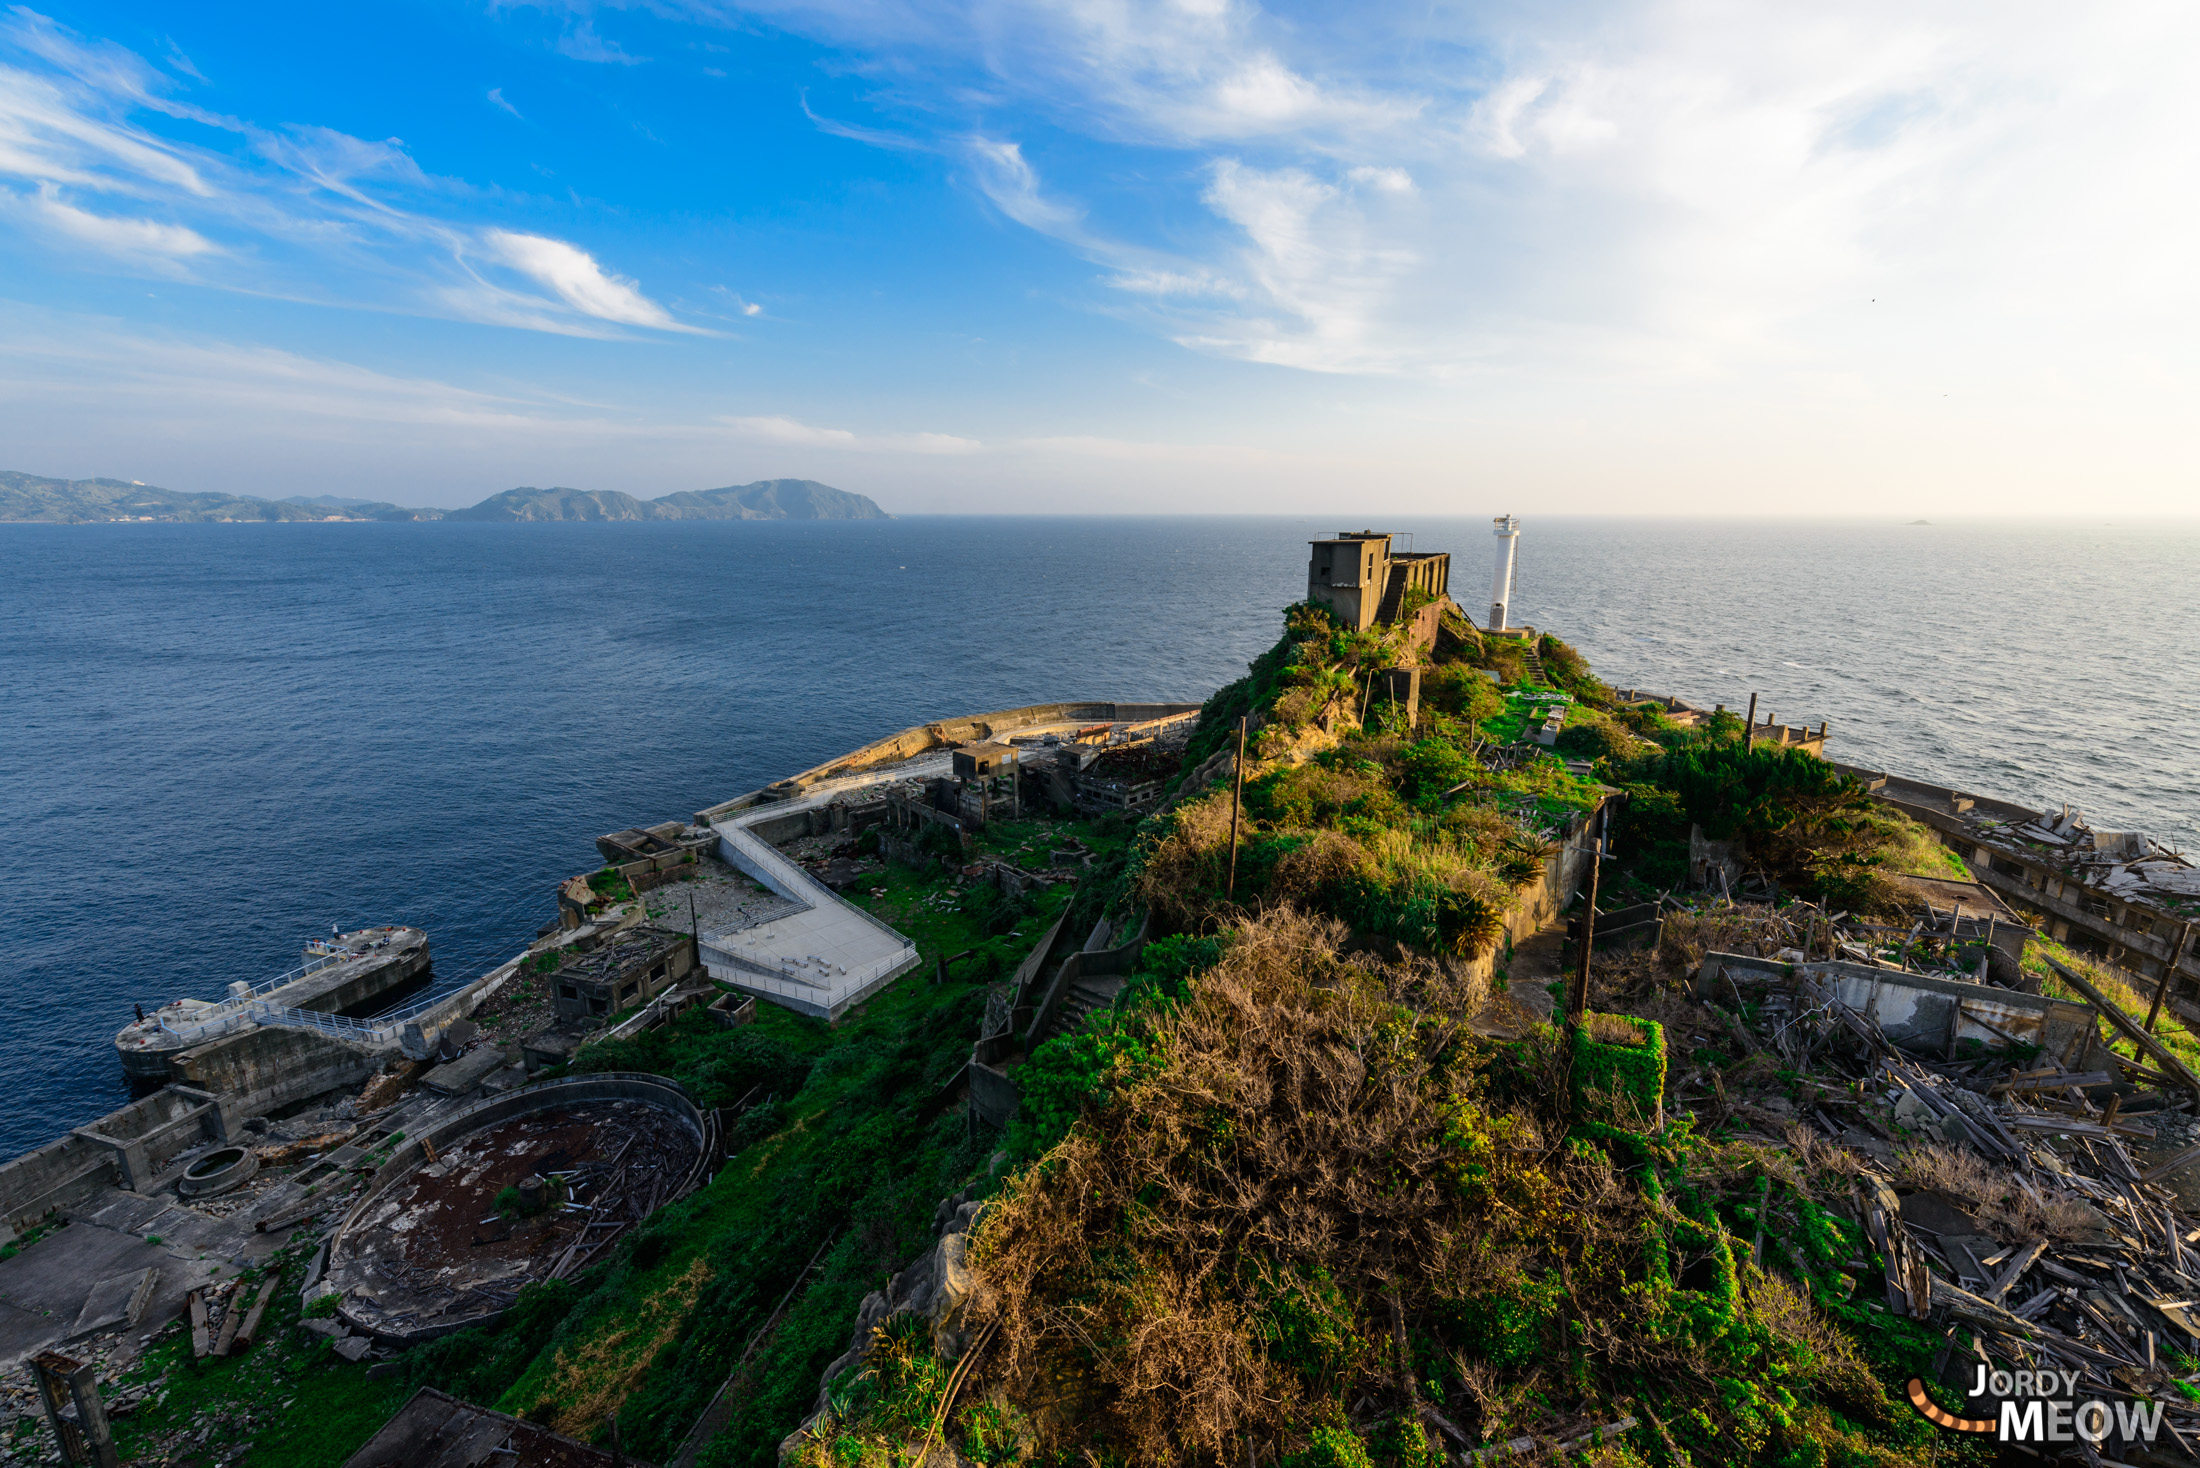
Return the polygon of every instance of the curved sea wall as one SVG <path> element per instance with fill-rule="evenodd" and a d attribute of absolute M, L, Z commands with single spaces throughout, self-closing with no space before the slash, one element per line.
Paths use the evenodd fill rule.
<path fill-rule="evenodd" d="M 1197 712 L 1201 704 L 1072 701 L 1028 706 L 937 721 L 909 728 L 862 746 L 835 759 L 695 813 L 694 824 L 707 827 L 732 812 L 760 804 L 795 798 L 821 780 L 857 774 L 876 766 L 908 760 L 927 752 L 960 744 L 1002 738 L 1022 729 L 1067 723 L 1137 723 Z"/>

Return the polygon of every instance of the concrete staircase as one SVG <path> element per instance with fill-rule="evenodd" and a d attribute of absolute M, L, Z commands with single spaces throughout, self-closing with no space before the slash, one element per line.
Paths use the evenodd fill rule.
<path fill-rule="evenodd" d="M 1075 980 L 1062 999 L 1043 1039 L 1084 1028 L 1094 1013 L 1112 1006 L 1123 985 L 1123 979 L 1116 977 L 1094 977 Z"/>
<path fill-rule="evenodd" d="M 1524 660 L 1526 672 L 1525 681 L 1533 686 L 1546 687 L 1555 687 L 1546 672 L 1534 645 L 1531 643 L 1524 646 Z"/>

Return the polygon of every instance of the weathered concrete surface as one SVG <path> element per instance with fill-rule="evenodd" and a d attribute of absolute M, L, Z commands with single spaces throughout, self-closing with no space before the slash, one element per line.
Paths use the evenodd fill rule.
<path fill-rule="evenodd" d="M 883 766 L 905 762 L 932 751 L 944 751 L 954 745 L 1055 728 L 1070 728 L 1099 722 L 1135 723 L 1198 710 L 1198 703 L 1126 703 L 1095 701 L 1073 701 L 1029 706 L 943 720 L 910 728 L 864 745 L 839 758 L 801 772 L 762 791 L 751 792 L 695 813 L 697 825 L 714 825 L 735 810 L 794 797 L 815 789 L 822 781 L 869 772 Z M 941 773 L 948 773 L 943 757 Z"/>
<path fill-rule="evenodd" d="M 311 1031 L 263 1025 L 177 1053 L 172 1064 L 180 1079 L 189 1085 L 227 1097 L 240 1114 L 260 1114 L 332 1090 L 357 1087 L 382 1068 L 390 1052 Z"/>
<path fill-rule="evenodd" d="M 243 1217 L 212 1218 L 173 1199 L 102 1188 L 69 1213 L 70 1222 L 0 1264 L 0 1368 L 10 1367 L 30 1354 L 59 1345 L 71 1335 L 97 1285 L 120 1276 L 140 1277 L 147 1268 L 159 1271 L 132 1331 L 154 1332 L 183 1313 L 190 1290 L 236 1276 L 240 1264 L 264 1261 L 286 1239 L 287 1230 L 255 1235 Z"/>
<path fill-rule="evenodd" d="M 724 859 L 776 893 L 804 908 L 785 917 L 732 932 L 705 934 L 700 954 L 712 978 L 806 1014 L 835 1018 L 920 962 L 915 946 L 891 928 L 840 897 L 747 828 L 752 820 L 774 818 L 732 815 L 717 823 Z"/>
<path fill-rule="evenodd" d="M 2082 1071 L 2089 1040 L 2098 1030 L 2097 1014 L 2090 1006 L 2018 991 L 1845 962 L 1812 962 L 1793 966 L 1831 990 L 1845 1006 L 1874 1020 L 1891 1043 L 1905 1050 L 1937 1056 L 1947 1055 L 1962 1040 L 1973 1040 L 1988 1048 L 2004 1048 L 2012 1039 L 2039 1046 Z M 1706 954 L 1696 984 L 1698 994 L 1715 996 L 1729 978 L 1744 988 L 1785 983 L 1791 967 L 1771 960 L 1719 953 Z"/>
<path fill-rule="evenodd" d="M 337 961 L 265 997 L 271 1002 L 291 1008 L 328 1013 L 340 1013 L 392 992 L 429 974 L 431 960 L 427 936 L 417 929 L 393 928 L 390 946 Z"/>
<path fill-rule="evenodd" d="M 161 1274 L 156 1265 L 105 1278 L 92 1287 L 70 1332 L 71 1339 L 137 1325 Z"/>
<path fill-rule="evenodd" d="M 472 1090 L 490 1075 L 512 1063 L 506 1052 L 493 1045 L 482 1045 L 460 1057 L 430 1070 L 422 1079 L 422 1085 L 431 1092 L 446 1095 L 458 1095 Z"/>

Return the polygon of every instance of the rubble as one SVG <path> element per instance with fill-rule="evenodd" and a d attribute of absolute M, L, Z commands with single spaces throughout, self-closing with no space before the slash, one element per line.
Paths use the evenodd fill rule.
<path fill-rule="evenodd" d="M 1676 1065 L 1667 1105 L 1694 1112 L 1698 1132 L 1769 1143 L 1852 1174 L 1848 1211 L 1878 1255 L 1851 1263 L 1861 1281 L 1877 1263 L 1883 1310 L 1943 1333 L 1938 1368 L 1960 1392 L 1981 1362 L 2065 1374 L 2075 1396 L 2164 1403 L 2165 1434 L 2144 1453 L 2123 1446 L 2130 1461 L 2193 1461 L 2200 1403 L 2182 1389 L 2200 1380 L 2200 1211 L 2199 1138 L 2191 1111 L 2200 1098 L 2200 1076 L 2074 968 L 2048 960 L 2085 1004 L 1979 980 L 1985 936 L 1924 918 L 1900 932 L 1797 904 L 1778 910 L 1725 907 L 1699 912 L 1670 903 L 1694 931 L 1755 952 L 1705 949 L 1690 974 L 1694 1004 L 1647 1000 L 1673 1036 Z M 1597 971 L 1606 988 L 1657 960 L 1598 956 Z M 1685 931 L 1662 954 L 1669 964 L 1689 946 Z M 2127 1040 L 2146 1057 L 2137 1061 L 2111 1048 Z"/>

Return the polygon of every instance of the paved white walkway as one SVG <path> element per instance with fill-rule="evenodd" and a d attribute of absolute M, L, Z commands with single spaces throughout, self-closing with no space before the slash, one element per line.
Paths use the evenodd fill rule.
<path fill-rule="evenodd" d="M 915 947 L 897 931 L 839 897 L 747 827 L 819 805 L 849 791 L 909 779 L 950 774 L 953 752 L 944 749 L 816 784 L 797 799 L 738 810 L 713 822 L 724 859 L 780 896 L 804 904 L 804 911 L 740 930 L 701 935 L 701 958 L 712 977 L 805 1013 L 834 1018 L 919 962 Z M 1074 722 L 1015 730 L 1017 737 L 1069 733 L 1082 726 Z"/>
<path fill-rule="evenodd" d="M 702 936 L 701 956 L 712 977 L 805 1013 L 834 1018 L 920 961 L 914 945 L 887 925 L 843 900 L 746 827 L 754 822 L 781 817 L 800 805 L 787 802 L 739 812 L 714 824 L 723 858 L 780 896 L 804 904 L 804 910 L 753 927 Z"/>

